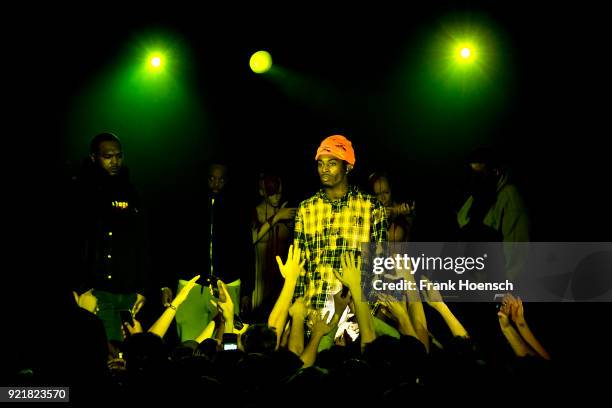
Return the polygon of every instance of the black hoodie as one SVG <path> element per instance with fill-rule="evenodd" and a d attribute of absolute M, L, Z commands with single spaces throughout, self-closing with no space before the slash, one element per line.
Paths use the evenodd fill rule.
<path fill-rule="evenodd" d="M 129 178 L 128 170 L 124 167 L 119 175 L 111 176 L 98 166 L 92 163 L 83 167 L 83 172 L 73 181 L 73 199 L 72 206 L 75 210 L 72 216 L 78 259 L 75 283 L 75 288 L 79 294 L 92 288 L 113 293 L 138 293 L 143 294 L 146 286 L 149 266 L 147 250 L 145 226 L 139 195 Z"/>

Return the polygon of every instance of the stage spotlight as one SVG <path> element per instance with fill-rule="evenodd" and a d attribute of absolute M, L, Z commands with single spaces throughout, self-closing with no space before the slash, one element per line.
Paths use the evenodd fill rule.
<path fill-rule="evenodd" d="M 150 71 L 157 71 L 161 69 L 163 67 L 164 63 L 164 56 L 159 53 L 153 53 L 148 56 L 147 61 L 147 66 Z"/>
<path fill-rule="evenodd" d="M 473 44 L 464 42 L 455 45 L 453 52 L 455 56 L 455 61 L 461 64 L 471 63 L 476 60 L 476 50 Z"/>
<path fill-rule="evenodd" d="M 252 71 L 258 74 L 262 74 L 266 72 L 271 68 L 272 64 L 272 59 L 270 54 L 266 51 L 257 51 L 251 56 L 249 64 Z"/>

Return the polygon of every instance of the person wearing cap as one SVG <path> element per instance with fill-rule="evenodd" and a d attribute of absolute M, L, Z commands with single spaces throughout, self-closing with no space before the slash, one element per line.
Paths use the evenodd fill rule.
<path fill-rule="evenodd" d="M 461 236 L 463 240 L 471 242 L 504 242 L 505 272 L 507 278 L 513 280 L 518 278 L 523 268 L 526 257 L 524 246 L 514 244 L 530 241 L 530 223 L 528 213 L 523 199 L 515 184 L 510 181 L 509 172 L 504 162 L 496 151 L 485 147 L 474 149 L 468 156 L 467 161 L 470 170 L 469 196 L 457 213 L 457 221 L 461 231 Z"/>
<path fill-rule="evenodd" d="M 294 299 L 302 296 L 309 307 L 318 310 L 323 309 L 335 293 L 341 290 L 342 284 L 334 277 L 334 270 L 342 275 L 340 256 L 347 251 L 360 252 L 363 243 L 387 241 L 387 217 L 385 208 L 375 197 L 362 191 L 348 182 L 348 176 L 355 165 L 356 161 L 352 143 L 343 135 L 333 135 L 324 139 L 317 150 L 315 157 L 321 188 L 316 194 L 300 203 L 295 219 L 294 246 L 299 246 L 305 256 L 305 274 L 299 278 L 294 293 Z"/>

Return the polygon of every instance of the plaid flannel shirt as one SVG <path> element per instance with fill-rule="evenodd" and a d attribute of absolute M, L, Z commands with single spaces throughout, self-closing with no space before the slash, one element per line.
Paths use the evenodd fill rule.
<path fill-rule="evenodd" d="M 322 309 L 333 294 L 341 288 L 341 283 L 335 278 L 333 270 L 337 270 L 342 276 L 341 255 L 346 251 L 360 252 L 362 243 L 387 241 L 388 222 L 385 208 L 376 198 L 361 191 L 356 187 L 350 186 L 346 196 L 331 202 L 322 189 L 312 197 L 300 203 L 295 220 L 295 237 L 294 246 L 301 248 L 305 258 L 305 275 L 298 278 L 293 299 L 304 296 L 306 305 L 318 310 Z"/>

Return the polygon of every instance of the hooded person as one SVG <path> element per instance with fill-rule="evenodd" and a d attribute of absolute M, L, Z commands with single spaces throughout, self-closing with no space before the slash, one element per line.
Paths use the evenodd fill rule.
<path fill-rule="evenodd" d="M 145 219 L 139 193 L 131 181 L 124 162 L 122 144 L 116 135 L 106 132 L 93 137 L 90 144 L 90 156 L 85 162 L 79 175 L 73 179 L 72 190 L 74 207 L 71 223 L 74 228 L 74 246 L 75 250 L 73 288 L 81 305 L 97 302 L 98 316 L 102 319 L 109 340 L 122 340 L 120 311 L 129 310 L 135 316 L 145 303 L 145 292 L 148 288 L 151 265 Z"/>
<path fill-rule="evenodd" d="M 461 230 L 462 240 L 474 242 L 504 242 L 505 270 L 506 278 L 513 280 L 517 279 L 522 271 L 526 257 L 522 245 L 516 243 L 529 242 L 529 229 L 530 223 L 528 213 L 523 198 L 516 186 L 511 180 L 507 167 L 501 157 L 495 150 L 488 148 L 478 148 L 471 152 L 466 159 L 470 173 L 470 180 L 468 186 L 469 196 L 457 213 L 457 221 Z"/>

